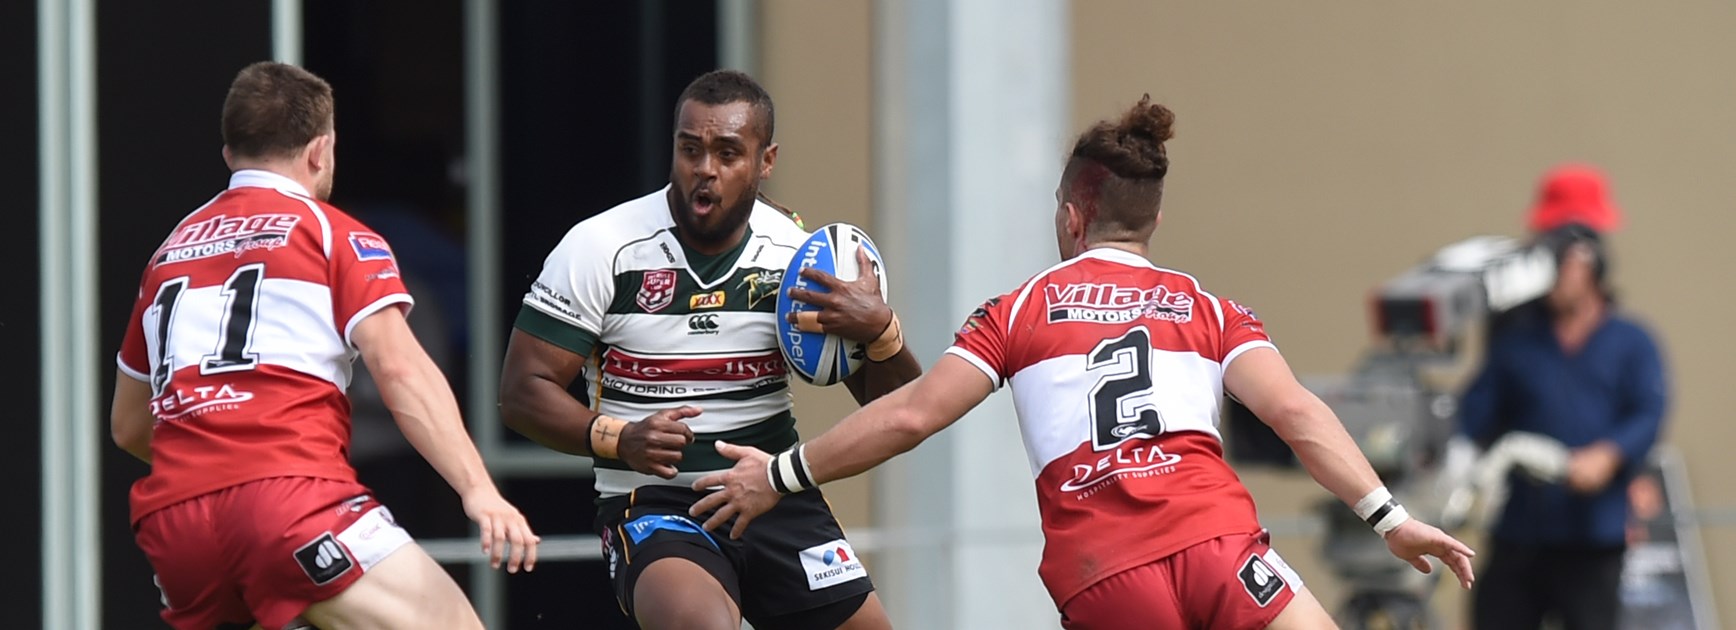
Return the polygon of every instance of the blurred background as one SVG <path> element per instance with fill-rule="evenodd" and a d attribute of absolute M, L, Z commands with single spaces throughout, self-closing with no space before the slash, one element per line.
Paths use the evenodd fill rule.
<path fill-rule="evenodd" d="M 6 627 L 161 628 L 151 573 L 126 524 L 126 489 L 146 468 L 110 444 L 106 428 L 113 359 L 144 260 L 176 221 L 225 185 L 217 118 L 228 82 L 248 62 L 273 58 L 302 64 L 335 86 L 341 170 L 332 200 L 393 241 L 418 304 L 413 322 L 451 380 L 507 497 L 524 508 L 556 557 L 526 576 L 478 572 L 458 500 L 398 435 L 366 381 L 356 383 L 356 466 L 409 530 L 441 555 L 495 628 L 630 628 L 615 605 L 590 527 L 593 497 L 585 461 L 542 450 L 502 428 L 493 412 L 497 366 L 518 299 L 568 226 L 666 182 L 674 98 L 691 78 L 719 66 L 756 75 L 776 99 L 781 160 L 765 191 L 815 225 L 845 220 L 866 227 L 890 258 L 892 295 L 918 357 L 930 364 L 972 307 L 1053 263 L 1052 193 L 1074 134 L 1148 94 L 1178 113 L 1163 215 L 1151 256 L 1256 309 L 1298 373 L 1323 377 L 1348 373 L 1377 340 L 1370 322 L 1373 289 L 1450 243 L 1476 234 L 1520 235 L 1540 174 L 1563 161 L 1590 162 L 1605 171 L 1627 226 L 1609 239 L 1623 308 L 1646 323 L 1662 345 L 1674 395 L 1660 451 L 1674 467 L 1669 527 L 1680 536 L 1681 607 L 1694 603 L 1691 627 L 1717 628 L 1714 601 L 1736 601 L 1736 464 L 1724 449 L 1736 442 L 1728 325 L 1713 321 L 1736 305 L 1719 277 L 1736 263 L 1736 203 L 1725 176 L 1736 167 L 1736 4 L 1563 1 L 1432 4 L 1151 2 L 1139 0 L 615 0 L 177 0 L 9 0 L 0 9 L 0 186 L 14 203 L 14 244 L 1 250 L 13 289 L 0 293 L 14 421 L 5 424 L 0 470 L 17 484 L 5 533 L 20 561 L 0 615 Z M 950 431 L 880 471 L 827 489 L 900 628 L 1058 628 L 1058 615 L 1037 580 L 1037 511 L 1008 396 L 1000 394 Z M 1280 550 L 1331 610 L 1352 597 L 1317 504 L 1328 495 L 1297 470 L 1250 457 L 1240 469 Z M 846 392 L 795 386 L 803 435 L 820 432 L 853 407 Z M 1441 587 L 1424 626 L 1463 628 L 1469 598 Z"/>

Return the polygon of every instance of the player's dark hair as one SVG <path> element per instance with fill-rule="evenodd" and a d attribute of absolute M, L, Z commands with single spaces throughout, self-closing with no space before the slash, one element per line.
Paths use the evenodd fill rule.
<path fill-rule="evenodd" d="M 300 67 L 274 62 L 256 62 L 239 71 L 229 90 L 222 111 L 222 134 L 224 143 L 233 155 L 254 158 L 282 157 L 293 155 L 318 136 L 332 131 L 334 122 L 334 101 L 331 87 L 326 81 Z"/>
<path fill-rule="evenodd" d="M 1116 121 L 1100 121 L 1079 136 L 1074 146 L 1063 177 L 1065 200 L 1073 203 L 1087 219 L 1091 233 L 1100 236 L 1133 236 L 1148 233 L 1153 226 L 1160 206 L 1164 179 L 1170 165 L 1164 143 L 1173 137 L 1174 113 L 1163 105 L 1152 103 L 1148 93 Z"/>
<path fill-rule="evenodd" d="M 676 103 L 674 114 L 676 124 L 678 128 L 682 106 L 690 100 L 708 105 L 719 105 L 742 102 L 750 104 L 758 115 L 754 125 L 761 138 L 761 149 L 771 145 L 775 128 L 775 113 L 772 100 L 768 92 L 748 74 L 734 70 L 714 70 L 696 78 L 684 89 Z"/>

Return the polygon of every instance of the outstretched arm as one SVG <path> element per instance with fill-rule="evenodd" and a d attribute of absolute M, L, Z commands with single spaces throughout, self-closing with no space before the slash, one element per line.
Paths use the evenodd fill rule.
<path fill-rule="evenodd" d="M 930 436 L 951 425 L 991 394 L 994 385 L 982 371 L 956 355 L 946 354 L 927 374 L 858 410 L 815 439 L 779 455 L 778 463 L 793 466 L 788 472 L 771 470 L 773 456 L 753 448 L 718 442 L 718 451 L 738 462 L 732 469 L 707 475 L 694 483 L 694 489 L 720 488 L 694 505 L 689 513 L 696 517 L 716 509 L 704 525 L 709 530 L 720 526 L 733 517 L 737 519 L 731 535 L 738 539 L 751 519 L 773 507 L 782 495 L 773 485 L 773 474 L 780 474 L 779 481 L 799 479 L 797 487 L 784 490 L 797 491 L 866 472 L 897 455 L 910 450 Z"/>
<path fill-rule="evenodd" d="M 510 542 L 511 554 L 506 563 L 509 572 L 516 572 L 521 565 L 527 570 L 534 568 L 538 539 L 520 512 L 500 496 L 466 430 L 454 396 L 444 376 L 415 339 L 400 309 L 387 307 L 369 315 L 355 327 L 352 338 L 379 387 L 383 400 L 405 437 L 461 497 L 466 514 L 480 526 L 484 552 L 490 554 L 492 566 L 498 568 Z"/>
<path fill-rule="evenodd" d="M 1269 346 L 1246 351 L 1232 362 L 1224 374 L 1224 385 L 1293 449 L 1304 467 L 1316 481 L 1376 527 L 1385 538 L 1392 552 L 1426 574 L 1432 570 L 1424 555 L 1432 555 L 1441 559 L 1459 576 L 1462 587 L 1469 589 L 1474 578 L 1470 560 L 1476 552 L 1432 526 L 1410 518 L 1386 495 L 1379 478 L 1331 409 L 1299 383 L 1280 354 Z"/>

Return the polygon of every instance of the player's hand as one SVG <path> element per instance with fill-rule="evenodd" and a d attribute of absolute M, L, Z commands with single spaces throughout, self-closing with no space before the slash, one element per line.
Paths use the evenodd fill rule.
<path fill-rule="evenodd" d="M 853 341 L 865 343 L 874 341 L 891 324 L 893 312 L 879 291 L 879 271 L 862 246 L 857 251 L 858 269 L 862 270 L 857 280 L 846 282 L 829 273 L 811 267 L 802 269 L 800 273 L 805 278 L 827 289 L 830 293 L 798 288 L 791 288 L 788 295 L 793 300 L 820 307 L 820 311 L 792 312 L 787 321 L 805 332 L 831 334 Z"/>
<path fill-rule="evenodd" d="M 493 485 L 486 484 L 462 496 L 463 507 L 467 517 L 478 524 L 483 552 L 489 556 L 491 568 L 499 569 L 504 556 L 508 573 L 516 573 L 521 566 L 527 572 L 534 569 L 540 537 L 534 534 L 524 516 L 501 496 Z"/>
<path fill-rule="evenodd" d="M 712 473 L 697 480 L 692 486 L 696 491 L 718 488 L 690 507 L 690 516 L 696 518 L 715 510 L 702 526 L 708 531 L 721 527 L 733 516 L 736 520 L 730 535 L 732 539 L 740 539 L 750 521 L 773 508 L 782 496 L 771 486 L 768 470 L 770 455 L 756 448 L 720 442 L 715 443 L 718 453 L 737 461 L 732 469 Z"/>
<path fill-rule="evenodd" d="M 1584 494 L 1591 494 L 1603 490 L 1609 483 L 1621 467 L 1622 457 L 1619 447 L 1608 441 L 1600 441 L 1571 451 L 1567 465 L 1566 483 L 1571 490 Z"/>
<path fill-rule="evenodd" d="M 1385 539 L 1391 553 L 1397 557 L 1406 561 L 1424 574 L 1432 573 L 1432 566 L 1426 556 L 1433 556 L 1443 561 L 1457 576 L 1463 589 L 1470 589 L 1475 580 L 1471 560 L 1477 554 L 1471 548 L 1435 527 L 1412 518 L 1388 533 Z"/>
<path fill-rule="evenodd" d="M 674 478 L 678 471 L 676 466 L 682 459 L 682 449 L 695 441 L 693 430 L 682 420 L 700 415 L 703 410 L 694 406 L 683 406 L 673 409 L 666 409 L 653 414 L 638 422 L 628 423 L 622 430 L 617 449 L 617 456 L 635 471 L 668 479 Z"/>

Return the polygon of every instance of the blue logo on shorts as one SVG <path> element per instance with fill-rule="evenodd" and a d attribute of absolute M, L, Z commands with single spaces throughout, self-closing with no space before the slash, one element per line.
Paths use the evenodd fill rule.
<path fill-rule="evenodd" d="M 623 527 L 635 546 L 640 545 L 655 532 L 661 530 L 679 533 L 695 534 L 703 536 L 717 549 L 717 542 L 696 523 L 690 519 L 679 515 L 650 515 L 640 517 L 626 523 Z"/>

